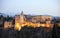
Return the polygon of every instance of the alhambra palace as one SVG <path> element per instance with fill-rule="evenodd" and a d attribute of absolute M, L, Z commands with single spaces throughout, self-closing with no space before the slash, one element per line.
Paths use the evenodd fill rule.
<path fill-rule="evenodd" d="M 23 10 L 20 15 L 15 15 L 15 19 L 14 17 L 15 21 L 15 23 L 16 24 L 12 25 L 12 21 L 7 22 L 6 20 L 4 23 L 4 27 L 5 29 L 9 28 L 14 27 L 15 30 L 21 30 L 24 26 L 29 27 L 34 27 L 32 28 L 40 27 L 53 28 L 53 25 L 55 24 L 51 23 L 52 18 L 53 20 L 52 16 L 48 15 L 25 15 L 23 12 Z"/>

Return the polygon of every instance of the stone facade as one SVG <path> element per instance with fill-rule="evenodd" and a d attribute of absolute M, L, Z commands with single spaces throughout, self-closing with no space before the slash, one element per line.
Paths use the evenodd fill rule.
<path fill-rule="evenodd" d="M 32 16 L 28 17 L 30 16 L 26 17 L 23 13 L 23 10 L 20 15 L 16 15 L 15 18 L 15 28 L 16 30 L 20 30 L 21 28 L 25 26 L 30 27 L 30 26 L 35 28 L 38 27 L 42 26 L 43 27 L 49 27 L 47 28 L 51 27 L 51 24 L 52 16 L 43 16 L 45 15 L 39 16 L 40 15 L 36 16 Z M 41 21 L 45 23 L 40 23 Z M 46 22 L 46 20 L 47 20 L 47 21 Z"/>

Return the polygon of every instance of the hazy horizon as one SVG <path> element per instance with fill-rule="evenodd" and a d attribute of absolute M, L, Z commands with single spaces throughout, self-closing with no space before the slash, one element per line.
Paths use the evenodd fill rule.
<path fill-rule="evenodd" d="M 49 15 L 56 16 L 60 16 L 60 0 L 0 0 L 0 12 L 3 13 L 10 15 L 20 14 L 22 10 L 24 13 L 25 14 L 38 15 Z"/>

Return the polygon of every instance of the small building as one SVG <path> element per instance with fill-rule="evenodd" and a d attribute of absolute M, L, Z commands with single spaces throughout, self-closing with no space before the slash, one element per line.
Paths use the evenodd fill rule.
<path fill-rule="evenodd" d="M 7 29 L 13 27 L 12 22 L 10 21 L 5 21 L 4 24 L 4 29 Z"/>

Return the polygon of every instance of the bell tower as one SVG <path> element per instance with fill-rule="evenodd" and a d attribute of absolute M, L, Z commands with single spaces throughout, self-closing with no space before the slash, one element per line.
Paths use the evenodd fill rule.
<path fill-rule="evenodd" d="M 25 16 L 24 18 L 23 10 L 20 15 L 20 24 L 23 24 L 24 22 Z"/>

